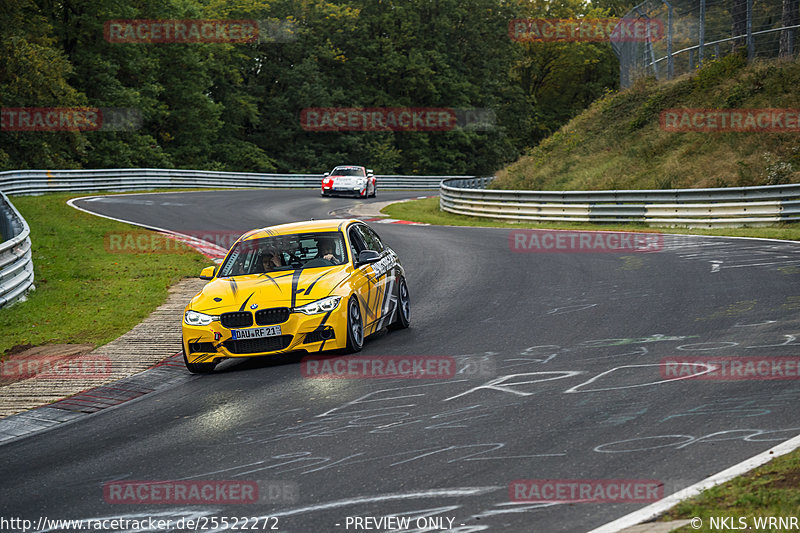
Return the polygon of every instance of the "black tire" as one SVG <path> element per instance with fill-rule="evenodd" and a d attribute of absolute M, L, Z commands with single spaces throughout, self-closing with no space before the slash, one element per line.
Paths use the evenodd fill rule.
<path fill-rule="evenodd" d="M 410 299 L 407 285 L 405 279 L 401 277 L 397 284 L 397 311 L 395 320 L 388 326 L 390 330 L 396 330 L 408 328 L 410 324 Z"/>
<path fill-rule="evenodd" d="M 348 301 L 347 318 L 347 353 L 359 352 L 363 348 L 364 338 L 363 317 L 356 297 L 354 296 Z"/>
<path fill-rule="evenodd" d="M 207 374 L 213 372 L 216 365 L 214 362 L 210 363 L 189 363 L 186 355 L 184 350 L 183 357 L 185 365 L 190 373 L 197 374 Z"/>

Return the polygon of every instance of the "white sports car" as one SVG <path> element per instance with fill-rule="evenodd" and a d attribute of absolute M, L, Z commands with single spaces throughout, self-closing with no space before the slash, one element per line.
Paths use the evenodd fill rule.
<path fill-rule="evenodd" d="M 376 196 L 377 185 L 373 171 L 362 166 L 337 166 L 330 172 L 326 172 L 322 180 L 321 189 L 322 196 L 337 195 L 345 195 L 362 197 L 363 198 Z"/>

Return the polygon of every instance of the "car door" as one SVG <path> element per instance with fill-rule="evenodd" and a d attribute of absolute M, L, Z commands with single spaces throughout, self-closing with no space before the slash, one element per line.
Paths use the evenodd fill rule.
<path fill-rule="evenodd" d="M 369 332 L 373 332 L 383 327 L 385 318 L 389 316 L 395 304 L 394 298 L 394 268 L 396 261 L 394 254 L 383 244 L 380 238 L 374 230 L 364 224 L 355 224 L 354 228 L 366 249 L 374 251 L 379 254 L 380 258 L 377 262 L 360 266 L 367 280 L 368 293 L 365 297 L 368 309 L 365 323 L 370 325 Z"/>
<path fill-rule="evenodd" d="M 370 325 L 374 322 L 375 318 L 373 309 L 369 302 L 374 301 L 376 289 L 374 285 L 374 276 L 371 276 L 371 269 L 369 264 L 358 265 L 358 259 L 360 252 L 368 249 L 360 232 L 357 228 L 355 223 L 348 228 L 347 234 L 347 238 L 354 267 L 353 273 L 351 277 L 351 283 L 354 294 L 359 302 L 362 313 L 364 328 L 364 334 L 367 335 L 375 331 Z"/>

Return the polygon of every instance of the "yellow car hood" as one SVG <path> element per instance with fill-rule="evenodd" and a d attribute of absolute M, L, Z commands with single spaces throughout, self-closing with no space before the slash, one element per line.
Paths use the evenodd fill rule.
<path fill-rule="evenodd" d="M 218 314 L 224 312 L 245 310 L 256 303 L 259 309 L 274 307 L 293 307 L 321 299 L 331 294 L 333 290 L 350 276 L 352 269 L 347 264 L 335 267 L 273 272 L 266 274 L 256 274 L 213 279 L 190 301 L 190 308 L 195 311 Z"/>

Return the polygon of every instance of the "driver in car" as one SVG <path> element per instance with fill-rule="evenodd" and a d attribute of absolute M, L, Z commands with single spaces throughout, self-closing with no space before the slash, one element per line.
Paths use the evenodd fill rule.
<path fill-rule="evenodd" d="M 319 239 L 317 242 L 317 247 L 318 251 L 315 259 L 324 259 L 334 264 L 339 264 L 340 262 L 339 258 L 335 254 L 335 245 L 333 241 L 329 239 Z"/>

